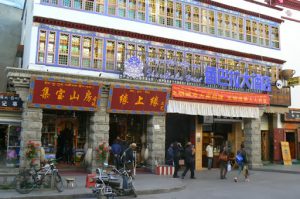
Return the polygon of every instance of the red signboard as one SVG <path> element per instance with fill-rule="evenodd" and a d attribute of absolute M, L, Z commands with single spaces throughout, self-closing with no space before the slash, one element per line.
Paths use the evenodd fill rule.
<path fill-rule="evenodd" d="M 268 94 L 263 94 L 247 93 L 228 91 L 213 89 L 203 88 L 191 86 L 179 85 L 172 85 L 172 98 L 177 99 L 195 100 L 212 101 L 231 103 L 244 104 L 256 104 L 269 105 L 270 103 L 270 99 Z"/>
<path fill-rule="evenodd" d="M 99 105 L 100 101 L 100 85 L 97 83 L 90 84 L 86 82 L 70 81 L 57 81 L 52 78 L 45 79 L 43 78 L 33 78 L 30 86 L 31 90 L 29 101 L 29 106 L 34 107 L 38 107 L 54 109 L 82 110 L 88 110 L 92 111 L 96 110 Z"/>
<path fill-rule="evenodd" d="M 169 97 L 169 92 L 165 89 L 151 89 L 143 87 L 132 87 L 116 85 L 111 86 L 108 104 L 108 112 L 130 113 L 135 114 L 165 114 L 167 106 L 167 101 Z"/>

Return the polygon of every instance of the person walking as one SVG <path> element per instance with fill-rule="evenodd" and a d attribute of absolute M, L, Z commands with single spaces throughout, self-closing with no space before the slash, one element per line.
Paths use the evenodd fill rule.
<path fill-rule="evenodd" d="M 228 157 L 228 153 L 227 148 L 225 145 L 220 152 L 219 158 L 220 168 L 220 179 L 226 179 L 227 169 Z"/>
<path fill-rule="evenodd" d="M 173 144 L 173 148 L 172 146 L 173 152 L 173 160 L 175 169 L 174 170 L 173 178 L 178 178 L 179 176 L 178 177 L 178 172 L 180 165 L 179 167 L 179 162 L 181 155 L 182 147 L 180 143 L 175 141 Z"/>
<path fill-rule="evenodd" d="M 192 179 L 196 179 L 194 175 L 195 165 L 195 151 L 194 147 L 191 142 L 188 142 L 185 150 L 185 169 L 181 177 L 183 180 L 188 170 L 190 170 L 191 174 L 190 178 Z"/>
<path fill-rule="evenodd" d="M 236 158 L 236 163 L 237 163 L 239 167 L 238 172 L 238 174 L 234 179 L 235 182 L 238 182 L 240 174 L 243 172 L 244 178 L 245 176 L 245 181 L 248 182 L 249 180 L 248 175 L 249 177 L 248 164 L 248 160 L 247 155 L 244 144 L 243 142 L 240 147 L 240 149 L 237 153 Z"/>
<path fill-rule="evenodd" d="M 212 163 L 213 159 L 213 147 L 211 142 L 207 145 L 206 149 L 206 153 L 208 162 L 207 161 L 208 167 L 207 165 L 208 169 L 209 171 L 212 167 L 212 165 L 213 161 Z"/>

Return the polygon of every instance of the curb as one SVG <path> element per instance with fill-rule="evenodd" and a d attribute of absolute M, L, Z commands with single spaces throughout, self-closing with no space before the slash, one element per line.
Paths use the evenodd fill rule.
<path fill-rule="evenodd" d="M 265 169 L 261 168 L 263 169 L 257 168 L 252 169 L 250 170 L 256 171 L 271 172 L 281 173 L 296 174 L 300 174 L 300 171 L 285 170 L 273 169 Z"/>
<path fill-rule="evenodd" d="M 85 198 L 95 198 L 96 196 L 92 193 L 74 194 L 72 194 L 64 195 L 63 192 L 62 193 L 53 195 L 15 195 L 11 197 L 7 197 L 4 199 L 57 199 L 55 198 L 64 199 Z M 183 182 L 182 184 L 183 185 L 170 188 L 155 189 L 141 190 L 136 190 L 136 192 L 138 196 L 141 195 L 158 194 L 165 193 L 174 192 L 182 190 L 186 188 L 186 186 Z"/>

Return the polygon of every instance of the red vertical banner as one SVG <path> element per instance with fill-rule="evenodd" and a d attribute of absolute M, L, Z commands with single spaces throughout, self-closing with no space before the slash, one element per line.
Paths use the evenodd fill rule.
<path fill-rule="evenodd" d="M 159 89 L 143 87 L 139 87 L 135 86 L 133 87 L 117 85 L 111 85 L 110 91 L 107 111 L 110 112 L 126 113 L 137 114 L 165 114 L 167 108 L 167 104 L 169 97 L 169 90 L 165 89 Z"/>
<path fill-rule="evenodd" d="M 99 107 L 100 103 L 101 85 L 96 82 L 81 82 L 73 80 L 72 81 L 62 80 L 58 80 L 51 78 L 33 77 L 30 86 L 30 90 L 29 101 L 28 106 L 33 107 L 37 107 L 53 109 L 81 110 L 90 111 L 95 111 Z"/>

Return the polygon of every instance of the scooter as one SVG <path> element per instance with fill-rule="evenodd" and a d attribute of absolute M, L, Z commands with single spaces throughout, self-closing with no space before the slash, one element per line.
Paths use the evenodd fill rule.
<path fill-rule="evenodd" d="M 124 196 L 133 195 L 134 197 L 138 197 L 137 196 L 133 182 L 133 179 L 131 175 L 131 171 L 130 170 L 122 169 L 118 170 L 115 168 L 112 169 L 112 172 L 108 173 L 107 172 L 103 172 L 99 167 L 96 171 L 97 176 L 96 177 L 96 181 L 95 186 L 92 193 L 96 194 L 98 199 L 105 199 L 103 198 L 111 199 L 115 197 L 116 196 Z"/>

